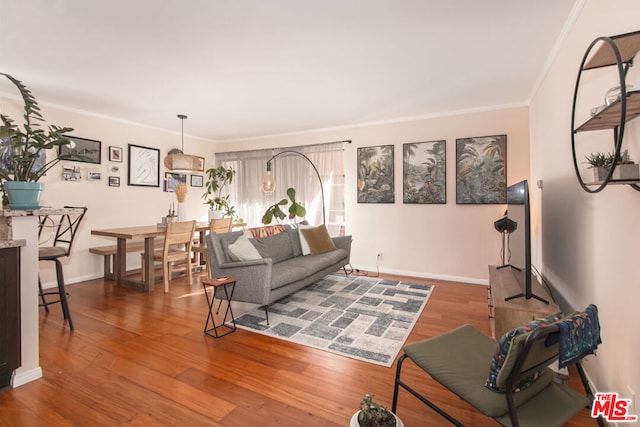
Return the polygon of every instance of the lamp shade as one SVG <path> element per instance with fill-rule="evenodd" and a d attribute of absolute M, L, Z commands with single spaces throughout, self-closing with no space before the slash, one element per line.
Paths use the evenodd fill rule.
<path fill-rule="evenodd" d="M 175 153 L 169 153 L 164 159 L 164 164 L 167 169 L 175 171 L 177 170 L 190 171 L 204 171 L 204 159 L 201 157 L 192 155 L 188 155 L 181 152 Z"/>

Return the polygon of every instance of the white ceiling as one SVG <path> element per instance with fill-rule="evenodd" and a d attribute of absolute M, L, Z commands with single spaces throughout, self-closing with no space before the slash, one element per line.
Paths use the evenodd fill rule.
<path fill-rule="evenodd" d="M 155 0 L 0 0 L 0 69 L 26 83 L 42 105 L 50 104 L 177 132 L 181 131 L 177 114 L 186 113 L 185 134 L 212 140 L 225 140 L 312 130 L 501 106 L 527 104 L 579 0 Z M 4 79 L 0 83 L 0 94 L 16 96 L 16 90 Z"/>

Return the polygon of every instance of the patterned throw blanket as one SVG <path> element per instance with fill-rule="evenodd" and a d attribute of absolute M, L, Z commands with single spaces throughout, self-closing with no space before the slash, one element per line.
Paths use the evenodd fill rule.
<path fill-rule="evenodd" d="M 558 323 L 561 333 L 559 351 L 559 366 L 562 368 L 576 363 L 586 356 L 594 353 L 601 341 L 597 307 L 591 303 L 583 312 L 578 313 L 559 322 Z"/>

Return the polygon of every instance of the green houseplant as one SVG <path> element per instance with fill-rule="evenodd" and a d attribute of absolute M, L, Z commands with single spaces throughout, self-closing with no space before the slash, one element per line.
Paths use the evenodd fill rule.
<path fill-rule="evenodd" d="M 622 180 L 629 179 L 636 179 L 640 178 L 640 165 L 636 164 L 631 157 L 626 149 L 615 159 L 615 153 L 606 153 L 598 152 L 592 153 L 585 157 L 586 161 L 590 168 L 594 168 L 594 177 L 597 182 L 604 181 L 609 173 L 609 170 L 615 162 L 615 168 L 612 175 L 612 179 Z"/>
<path fill-rule="evenodd" d="M 24 106 L 23 125 L 19 126 L 13 119 L 4 114 L 0 114 L 1 123 L 0 130 L 0 179 L 2 183 L 2 189 L 8 197 L 9 207 L 13 209 L 39 209 L 39 198 L 44 186 L 39 180 L 46 172 L 62 160 L 84 159 L 80 153 L 59 154 L 59 147 L 71 144 L 70 140 L 63 135 L 72 131 L 71 127 L 48 126 L 46 130 L 41 127 L 44 120 L 37 102 L 30 90 L 20 81 L 5 72 L 0 75 L 6 77 L 19 90 Z M 24 199 L 13 191 L 25 188 L 31 199 Z M 56 155 L 54 159 L 46 161 L 46 152 L 53 149 Z"/>
<path fill-rule="evenodd" d="M 286 192 L 289 200 L 283 199 L 273 205 L 269 206 L 262 217 L 262 223 L 266 225 L 270 224 L 274 218 L 281 220 L 285 219 L 287 216 L 283 209 L 291 200 L 291 205 L 288 209 L 288 218 L 293 220 L 296 216 L 303 218 L 306 214 L 306 209 L 300 203 L 296 201 L 296 192 L 294 188 L 288 188 Z"/>
<path fill-rule="evenodd" d="M 235 207 L 229 202 L 230 194 L 223 195 L 223 191 L 226 186 L 232 182 L 235 174 L 235 170 L 222 166 L 215 168 L 211 168 L 206 171 L 207 180 L 205 184 L 206 191 L 202 196 L 205 200 L 205 204 L 209 205 L 211 210 L 209 215 L 209 219 L 220 218 L 227 216 L 234 218 L 236 217 Z"/>
<path fill-rule="evenodd" d="M 374 394 L 366 394 L 360 402 L 360 410 L 355 413 L 351 420 L 351 427 L 400 427 L 404 425 L 393 413 L 385 407 L 373 401 Z"/>

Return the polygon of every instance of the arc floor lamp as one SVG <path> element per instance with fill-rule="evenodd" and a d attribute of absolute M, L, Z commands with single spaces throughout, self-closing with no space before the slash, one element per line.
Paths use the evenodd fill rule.
<path fill-rule="evenodd" d="M 267 194 L 273 193 L 275 189 L 275 179 L 271 172 L 272 161 L 277 157 L 286 154 L 296 155 L 301 157 L 307 161 L 312 167 L 315 172 L 320 184 L 322 203 L 322 212 L 323 224 L 326 224 L 324 190 L 323 183 L 317 168 L 313 162 L 304 154 L 293 150 L 286 150 L 273 155 L 267 162 L 267 171 L 262 182 L 262 189 Z"/>

